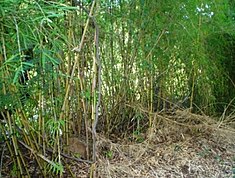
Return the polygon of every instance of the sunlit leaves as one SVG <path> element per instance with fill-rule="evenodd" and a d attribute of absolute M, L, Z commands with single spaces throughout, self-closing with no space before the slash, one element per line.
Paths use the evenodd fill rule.
<path fill-rule="evenodd" d="M 62 131 L 65 124 L 65 122 L 66 121 L 62 120 L 49 119 L 46 123 L 46 125 L 48 132 L 51 136 L 52 143 L 53 141 L 54 143 L 54 139 L 56 138 L 56 136 L 62 135 Z"/>

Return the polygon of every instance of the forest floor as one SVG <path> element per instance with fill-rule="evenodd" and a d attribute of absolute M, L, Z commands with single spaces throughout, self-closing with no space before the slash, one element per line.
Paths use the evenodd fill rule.
<path fill-rule="evenodd" d="M 184 111 L 177 111 L 172 114 L 155 114 L 153 120 L 154 126 L 145 133 L 133 134 L 128 134 L 121 139 L 118 136 L 112 135 L 108 138 L 99 133 L 97 135 L 97 162 L 94 164 L 83 162 L 78 162 L 71 159 L 66 159 L 64 169 L 64 173 L 62 177 L 72 177 L 79 178 L 86 177 L 109 178 L 235 178 L 235 123 L 234 118 L 221 117 L 219 121 L 206 116 L 192 114 L 186 110 Z M 8 177 L 10 170 L 3 165 L 2 175 Z M 41 177 L 34 174 L 32 177 Z M 29 159 L 29 163 L 34 161 Z M 32 170 L 36 168 L 34 168 L 32 163 Z M 10 162 L 6 160 L 5 162 Z"/>
<path fill-rule="evenodd" d="M 130 139 L 108 139 L 99 135 L 97 144 L 98 158 L 95 170 L 95 177 L 106 178 L 172 178 L 235 178 L 235 129 L 229 126 L 235 123 L 229 122 L 225 119 L 217 121 L 206 116 L 197 115 L 189 113 L 186 111 L 179 111 L 172 115 L 156 115 L 155 119 L 160 121 L 158 125 L 150 130 L 145 134 L 133 137 L 131 142 Z M 86 177 L 91 170 L 90 165 L 77 163 L 73 167 L 75 177 Z M 137 143 L 139 139 L 142 143 Z"/>

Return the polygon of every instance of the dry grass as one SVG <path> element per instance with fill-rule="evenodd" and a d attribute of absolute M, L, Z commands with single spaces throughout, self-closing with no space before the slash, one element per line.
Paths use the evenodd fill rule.
<path fill-rule="evenodd" d="M 218 124 L 210 118 L 205 116 L 200 116 L 183 111 L 177 111 L 174 115 L 156 116 L 156 118 L 161 119 L 161 124 L 149 131 L 145 136 L 145 141 L 141 143 L 135 143 L 127 140 L 117 141 L 117 143 L 113 143 L 112 141 L 100 136 L 97 144 L 99 152 L 97 166 L 97 176 L 103 178 L 137 177 L 142 178 L 171 177 L 194 178 L 198 177 L 205 178 L 211 178 L 234 177 L 233 172 L 235 168 L 235 133 L 233 129 L 218 128 Z"/>

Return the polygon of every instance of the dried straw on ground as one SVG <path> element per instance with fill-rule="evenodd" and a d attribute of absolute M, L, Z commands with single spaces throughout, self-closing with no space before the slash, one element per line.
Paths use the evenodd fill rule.
<path fill-rule="evenodd" d="M 221 122 L 216 122 L 212 119 L 205 116 L 200 116 L 183 111 L 177 111 L 174 115 L 164 116 L 156 116 L 156 119 L 161 119 L 162 127 L 158 125 L 158 129 L 152 128 L 145 136 L 146 138 L 144 142 L 140 143 L 125 141 L 118 141 L 115 143 L 107 139 L 100 136 L 97 144 L 99 152 L 97 166 L 97 173 L 98 177 L 105 178 L 135 177 L 136 178 L 158 178 L 173 177 L 192 178 L 196 177 L 207 178 L 211 178 L 234 177 L 233 173 L 235 170 L 235 133 L 233 129 L 229 128 L 218 128 L 226 125 Z"/>

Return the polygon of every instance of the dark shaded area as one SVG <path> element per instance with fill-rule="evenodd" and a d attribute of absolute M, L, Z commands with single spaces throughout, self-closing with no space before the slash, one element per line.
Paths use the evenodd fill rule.
<path fill-rule="evenodd" d="M 212 65 L 216 65 L 217 70 L 218 69 L 215 73 L 215 80 L 219 78 L 216 77 L 220 75 L 222 80 L 220 80 L 221 85 L 219 86 L 214 86 L 214 95 L 216 99 L 215 105 L 216 111 L 220 113 L 224 111 L 224 110 L 228 105 L 228 111 L 234 109 L 235 105 L 235 100 L 233 100 L 235 97 L 235 42 L 235 36 L 231 35 L 227 33 L 217 33 L 219 34 L 214 34 L 206 38 L 206 44 L 207 54 Z M 217 71 L 220 71 L 222 73 L 217 74 Z"/>

